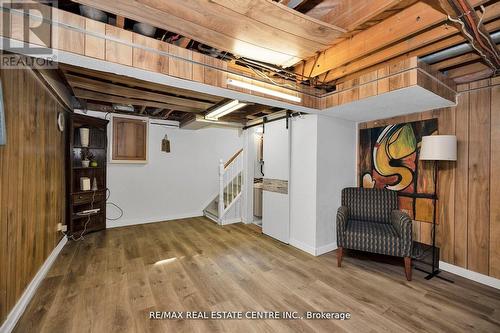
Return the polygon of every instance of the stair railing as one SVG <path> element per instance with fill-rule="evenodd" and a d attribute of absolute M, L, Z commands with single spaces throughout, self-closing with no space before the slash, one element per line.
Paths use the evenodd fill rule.
<path fill-rule="evenodd" d="M 221 159 L 219 165 L 219 189 L 218 212 L 219 225 L 222 223 L 225 213 L 229 210 L 236 199 L 238 199 L 242 191 L 242 183 L 243 177 L 242 173 L 243 169 L 243 149 L 239 149 L 225 164 Z"/>

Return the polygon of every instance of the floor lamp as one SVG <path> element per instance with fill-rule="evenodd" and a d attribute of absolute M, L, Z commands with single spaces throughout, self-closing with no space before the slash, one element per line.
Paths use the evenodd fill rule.
<path fill-rule="evenodd" d="M 422 141 L 419 159 L 424 160 L 433 161 L 434 165 L 434 193 L 433 198 L 434 202 L 432 234 L 432 271 L 424 278 L 428 280 L 436 276 L 443 278 L 437 275 L 440 273 L 439 266 L 436 259 L 436 221 L 437 217 L 436 214 L 437 210 L 436 209 L 438 198 L 437 185 L 438 187 L 438 179 L 439 161 L 456 161 L 457 157 L 457 143 L 456 136 L 452 135 L 434 135 L 430 136 L 426 136 L 422 137 Z M 452 282 L 446 278 L 445 280 Z"/>

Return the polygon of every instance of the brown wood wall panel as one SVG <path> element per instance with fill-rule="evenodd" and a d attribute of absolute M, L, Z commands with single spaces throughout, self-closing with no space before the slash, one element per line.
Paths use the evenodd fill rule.
<path fill-rule="evenodd" d="M 458 143 L 457 152 L 458 158 L 456 162 L 440 163 L 438 191 L 439 196 L 438 211 L 439 222 L 437 237 L 438 244 L 441 248 L 441 260 L 480 273 L 500 278 L 500 204 L 500 144 L 500 78 L 460 85 L 456 88 L 462 93 L 458 97 L 458 104 L 455 108 L 440 109 L 404 116 L 372 121 L 359 124 L 359 128 L 369 128 L 404 122 L 438 118 L 440 134 L 456 134 Z M 413 234 L 416 241 L 431 242 L 431 224 L 416 222 L 413 227 Z"/>
<path fill-rule="evenodd" d="M 490 238 L 489 275 L 500 278 L 500 192 L 500 176 L 498 168 L 500 164 L 500 86 L 494 86 L 491 91 L 491 147 L 490 182 Z"/>
<path fill-rule="evenodd" d="M 490 94 L 490 89 L 478 89 L 470 92 L 469 152 L 469 176 L 468 220 L 468 252 L 467 267 L 474 271 L 479 272 L 484 274 L 488 274 L 489 256 L 488 258 L 489 246 L 489 220 L 490 216 L 489 207 L 490 145 L 490 109 L 491 105 Z M 480 82 L 476 84 L 471 84 L 471 89 L 476 89 L 484 83 Z"/>
<path fill-rule="evenodd" d="M 30 70 L 26 69 L 0 70 L 0 76 L 3 87 L 7 135 L 7 145 L 0 147 L 0 268 L 0 322 L 4 321 L 6 317 L 34 276 L 61 238 L 57 230 L 57 222 L 64 222 L 65 205 L 64 148 L 64 136 L 57 128 L 57 113 L 65 111 Z"/>
<path fill-rule="evenodd" d="M 455 168 L 455 162 L 448 162 L 444 161 L 439 163 L 438 197 L 439 199 L 437 209 L 437 214 L 438 221 L 454 221 L 454 190 Z M 440 238 L 441 259 L 447 262 L 453 262 L 454 258 L 454 223 L 439 223 L 437 233 L 448 236 Z M 455 108 L 447 108 L 439 111 L 438 116 L 438 127 L 439 134 L 455 134 Z"/>
<path fill-rule="evenodd" d="M 457 107 L 455 108 L 456 130 L 455 134 L 457 137 L 457 159 L 455 167 L 455 213 L 454 257 L 454 263 L 459 266 L 463 267 L 467 267 L 467 242 L 468 200 L 468 163 L 469 159 L 468 154 L 468 139 L 469 117 L 469 93 L 459 94 Z M 468 84 L 466 88 L 468 89 Z"/>

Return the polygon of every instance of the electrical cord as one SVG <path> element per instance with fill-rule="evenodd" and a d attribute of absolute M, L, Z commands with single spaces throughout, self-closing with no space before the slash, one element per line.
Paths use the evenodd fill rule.
<path fill-rule="evenodd" d="M 77 237 L 76 238 L 74 234 L 72 235 L 68 235 L 67 233 L 63 232 L 63 235 L 67 236 L 69 238 L 74 241 L 77 241 L 84 240 L 84 236 L 87 229 L 87 227 L 91 220 L 91 216 L 95 214 L 88 214 L 87 219 L 87 220 L 84 224 L 84 226 L 83 231 L 79 234 L 81 235 Z M 98 190 L 93 190 L 92 198 L 91 203 L 91 210 L 94 209 L 95 196 L 97 191 Z"/>
<path fill-rule="evenodd" d="M 84 226 L 83 230 L 78 237 L 75 237 L 75 235 L 70 235 L 64 232 L 62 232 L 64 236 L 65 236 L 74 241 L 78 241 L 86 239 L 84 237 L 84 236 L 86 232 L 89 222 L 90 224 L 92 214 L 89 214 L 85 223 L 84 222 Z M 106 216 L 106 220 L 115 221 L 119 219 L 124 215 L 124 211 L 116 204 L 112 202 L 108 202 L 108 200 L 111 194 L 111 192 L 108 187 L 107 189 L 106 187 L 106 204 L 112 205 L 120 211 L 120 213 L 119 217 L 115 218 L 107 218 Z M 97 191 L 93 190 L 91 205 L 90 209 L 94 209 L 95 196 Z"/>
<path fill-rule="evenodd" d="M 455 19 L 448 15 L 448 19 L 453 22 L 459 24 L 461 27 L 462 32 L 471 40 L 470 44 L 480 55 L 489 65 L 492 68 L 496 68 L 494 65 L 482 51 L 476 46 L 474 42 L 474 38 L 468 33 L 464 23 L 459 19 Z"/>
<path fill-rule="evenodd" d="M 110 218 L 106 217 L 106 220 L 115 221 L 119 219 L 124 215 L 124 211 L 116 204 L 112 202 L 108 202 L 108 200 L 111 194 L 111 192 L 109 188 L 106 188 L 106 204 L 112 205 L 120 211 L 120 213 L 119 217 L 115 218 Z"/>

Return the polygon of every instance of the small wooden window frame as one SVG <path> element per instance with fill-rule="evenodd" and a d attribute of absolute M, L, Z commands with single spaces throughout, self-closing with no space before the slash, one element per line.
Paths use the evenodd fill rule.
<path fill-rule="evenodd" d="M 132 164 L 144 164 L 148 163 L 149 153 L 149 118 L 143 117 L 124 115 L 111 115 L 111 126 L 109 126 L 109 131 L 108 135 L 109 141 L 109 162 L 117 164 L 121 163 Z M 114 146 L 115 142 L 115 124 L 118 119 L 127 119 L 136 121 L 144 123 L 145 127 L 145 159 L 128 159 L 116 158 Z"/>

